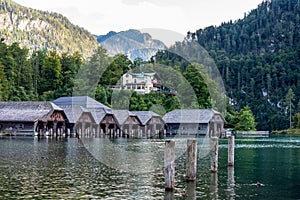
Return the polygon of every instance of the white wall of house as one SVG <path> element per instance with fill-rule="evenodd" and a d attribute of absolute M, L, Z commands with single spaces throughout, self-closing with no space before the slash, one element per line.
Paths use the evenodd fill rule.
<path fill-rule="evenodd" d="M 133 90 L 138 92 L 139 93 L 146 93 L 144 94 L 150 93 L 153 88 L 153 82 L 156 81 L 155 77 L 155 73 L 134 73 L 128 72 L 123 75 L 121 81 L 122 88 L 126 90 Z"/>

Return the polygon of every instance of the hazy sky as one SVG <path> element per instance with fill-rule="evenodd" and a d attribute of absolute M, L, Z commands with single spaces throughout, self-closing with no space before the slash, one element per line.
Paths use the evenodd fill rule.
<path fill-rule="evenodd" d="M 187 31 L 192 31 L 212 25 L 219 25 L 223 22 L 243 18 L 244 14 L 257 7 L 263 0 L 105 0 L 44 0 L 12 0 L 22 5 L 33 8 L 43 10 L 54 11 L 62 14 L 69 18 L 71 22 L 84 28 L 97 35 L 105 34 L 110 31 L 119 31 L 131 29 L 156 28 L 161 28 L 177 32 L 185 35 Z"/>

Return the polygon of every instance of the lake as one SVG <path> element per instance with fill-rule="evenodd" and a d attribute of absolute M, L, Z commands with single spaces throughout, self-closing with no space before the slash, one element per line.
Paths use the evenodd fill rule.
<path fill-rule="evenodd" d="M 267 138 L 236 138 L 235 159 L 235 164 L 234 168 L 227 167 L 227 139 L 219 139 L 219 172 L 215 174 L 210 173 L 205 138 L 198 138 L 198 144 L 197 179 L 196 183 L 185 183 L 186 139 L 182 138 L 174 138 L 176 145 L 176 174 L 175 191 L 171 193 L 164 190 L 163 160 L 164 144 L 164 139 L 141 140 L 118 139 L 112 140 L 101 138 L 86 138 L 77 140 L 76 138 L 48 138 L 26 137 L 0 137 L 0 199 L 101 199 L 300 199 L 300 137 L 279 136 Z"/>

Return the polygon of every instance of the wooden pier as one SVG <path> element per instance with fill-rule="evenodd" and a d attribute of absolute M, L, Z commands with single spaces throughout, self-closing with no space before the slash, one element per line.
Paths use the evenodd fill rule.
<path fill-rule="evenodd" d="M 240 137 L 269 137 L 270 134 L 269 131 L 237 131 L 235 134 L 235 136 Z"/>

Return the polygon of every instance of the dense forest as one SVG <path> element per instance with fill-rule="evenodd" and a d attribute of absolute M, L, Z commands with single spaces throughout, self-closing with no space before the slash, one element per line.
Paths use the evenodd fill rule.
<path fill-rule="evenodd" d="M 117 84 L 122 75 L 136 66 L 139 62 L 133 62 L 129 60 L 127 56 L 119 55 L 112 57 L 108 56 L 107 51 L 101 47 L 95 50 L 93 55 L 87 59 L 83 59 L 79 53 L 67 54 L 68 53 L 59 54 L 55 51 L 37 51 L 32 54 L 27 53 L 29 49 L 21 48 L 17 42 L 10 45 L 0 42 L 0 101 L 18 101 L 53 100 L 62 96 L 87 95 L 93 97 L 97 100 L 111 107 L 128 109 L 133 110 L 154 110 L 162 114 L 160 110 L 167 111 L 180 107 L 177 97 L 165 95 L 161 93 L 152 93 L 144 95 L 139 95 L 134 92 L 128 91 L 115 91 L 109 88 L 108 86 Z M 112 105 L 112 100 L 119 100 L 124 97 L 128 97 L 127 107 L 122 107 L 122 103 L 116 101 Z M 156 105 L 163 106 L 158 108 Z"/>
<path fill-rule="evenodd" d="M 248 104 L 256 117 L 257 129 L 262 130 L 278 130 L 290 127 L 290 115 L 295 115 L 300 109 L 300 104 L 298 103 L 300 99 L 300 28 L 300 2 L 297 0 L 269 0 L 261 3 L 258 8 L 246 14 L 244 18 L 234 22 L 230 21 L 217 27 L 213 26 L 198 30 L 194 33 L 189 32 L 187 37 L 194 38 L 202 46 L 206 49 L 215 61 L 223 78 L 226 87 L 227 95 L 230 99 L 230 103 L 237 112 Z"/>

